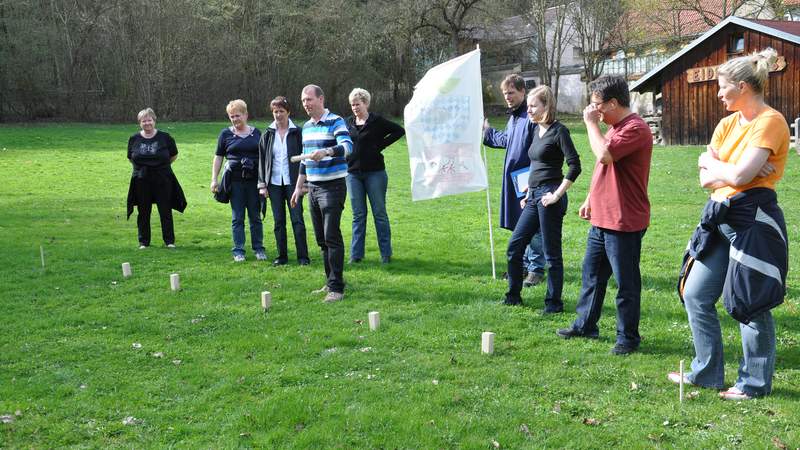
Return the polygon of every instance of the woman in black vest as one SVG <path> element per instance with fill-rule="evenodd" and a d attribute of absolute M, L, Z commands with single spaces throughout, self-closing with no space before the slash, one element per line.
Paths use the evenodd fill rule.
<path fill-rule="evenodd" d="M 363 89 L 357 88 L 350 93 L 349 98 L 353 115 L 345 119 L 354 145 L 352 154 L 348 159 L 347 189 L 353 211 L 352 238 L 350 250 L 350 263 L 360 262 L 364 257 L 367 212 L 366 201 L 368 197 L 375 224 L 381 258 L 384 264 L 389 263 L 392 253 L 390 225 L 386 209 L 386 194 L 388 182 L 382 151 L 403 136 L 405 132 L 401 126 L 390 121 L 377 114 L 368 112 L 371 98 L 370 93 Z"/>
<path fill-rule="evenodd" d="M 278 96 L 269 103 L 274 120 L 265 130 L 259 142 L 258 185 L 260 195 L 269 198 L 274 222 L 274 231 L 278 254 L 272 265 L 283 265 L 288 263 L 288 257 L 286 223 L 286 208 L 288 208 L 293 230 L 298 262 L 301 265 L 308 265 L 310 261 L 308 254 L 306 231 L 303 217 L 302 196 L 295 207 L 290 206 L 290 202 L 299 171 L 299 162 L 291 162 L 290 158 L 302 153 L 302 132 L 289 117 L 291 110 L 288 100 L 282 96 Z"/>
<path fill-rule="evenodd" d="M 160 218 L 163 241 L 168 248 L 175 248 L 175 242 L 172 209 L 184 212 L 186 205 L 186 200 L 180 185 L 171 168 L 171 163 L 176 160 L 178 152 L 174 139 L 167 133 L 156 129 L 156 114 L 150 107 L 138 112 L 137 117 L 141 130 L 129 138 L 127 152 L 127 156 L 133 166 L 133 171 L 129 186 L 127 205 L 127 215 L 129 219 L 135 205 L 138 211 L 137 221 L 139 248 L 144 249 L 150 246 L 151 238 L 150 219 L 152 208 L 152 203 L 156 203 Z"/>

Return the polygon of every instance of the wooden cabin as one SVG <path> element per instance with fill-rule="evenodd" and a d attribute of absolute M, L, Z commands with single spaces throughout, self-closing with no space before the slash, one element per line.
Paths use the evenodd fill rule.
<path fill-rule="evenodd" d="M 729 59 L 771 47 L 778 52 L 778 62 L 773 66 L 765 92 L 765 101 L 784 115 L 788 123 L 793 123 L 800 114 L 800 22 L 746 19 L 731 16 L 721 22 L 631 85 L 631 90 L 642 93 L 653 92 L 655 98 L 660 97 L 661 125 L 660 134 L 664 145 L 703 145 L 708 143 L 719 120 L 728 113 L 718 98 L 717 67 Z"/>

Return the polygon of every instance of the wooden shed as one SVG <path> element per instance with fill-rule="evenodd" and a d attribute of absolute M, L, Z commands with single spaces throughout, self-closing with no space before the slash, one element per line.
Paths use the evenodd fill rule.
<path fill-rule="evenodd" d="M 661 94 L 661 136 L 665 145 L 702 145 L 708 143 L 718 121 L 728 113 L 718 98 L 717 67 L 729 59 L 771 47 L 777 51 L 779 57 L 770 74 L 765 93 L 765 101 L 785 116 L 791 124 L 800 114 L 800 22 L 746 19 L 730 16 L 718 24 L 631 85 L 631 91 Z"/>

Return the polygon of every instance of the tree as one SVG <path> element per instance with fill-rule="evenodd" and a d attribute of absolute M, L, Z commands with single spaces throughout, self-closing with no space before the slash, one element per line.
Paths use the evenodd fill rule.
<path fill-rule="evenodd" d="M 531 0 L 526 2 L 526 10 L 523 16 L 530 22 L 534 29 L 533 48 L 536 58 L 539 75 L 542 83 L 551 87 L 557 103 L 559 87 L 561 60 L 566 48 L 570 43 L 574 34 L 574 29 L 570 17 L 569 0 Z"/>
<path fill-rule="evenodd" d="M 608 46 L 608 38 L 622 13 L 622 6 L 618 0 L 576 0 L 571 5 L 571 12 L 570 16 L 582 51 L 582 57 L 586 79 L 587 96 L 589 94 L 588 87 L 589 83 L 598 77 L 602 72 Z"/>

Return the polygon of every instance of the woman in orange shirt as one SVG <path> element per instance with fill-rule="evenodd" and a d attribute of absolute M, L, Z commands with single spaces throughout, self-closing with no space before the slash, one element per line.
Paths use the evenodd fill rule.
<path fill-rule="evenodd" d="M 692 333 L 696 355 L 683 382 L 724 390 L 724 365 L 722 337 L 715 305 L 721 294 L 729 313 L 740 322 L 743 355 L 736 383 L 719 395 L 725 400 L 743 400 L 770 394 L 776 354 L 775 328 L 770 309 L 783 302 L 788 259 L 785 223 L 775 195 L 775 185 L 782 178 L 788 153 L 789 132 L 785 117 L 764 102 L 763 93 L 770 69 L 777 56 L 774 50 L 769 48 L 761 52 L 733 59 L 720 66 L 718 72 L 719 98 L 731 113 L 720 121 L 707 148 L 698 160 L 701 186 L 714 190 L 701 216 L 701 223 L 690 241 L 679 286 Z M 668 378 L 676 383 L 681 381 L 678 373 L 670 373 Z"/>

